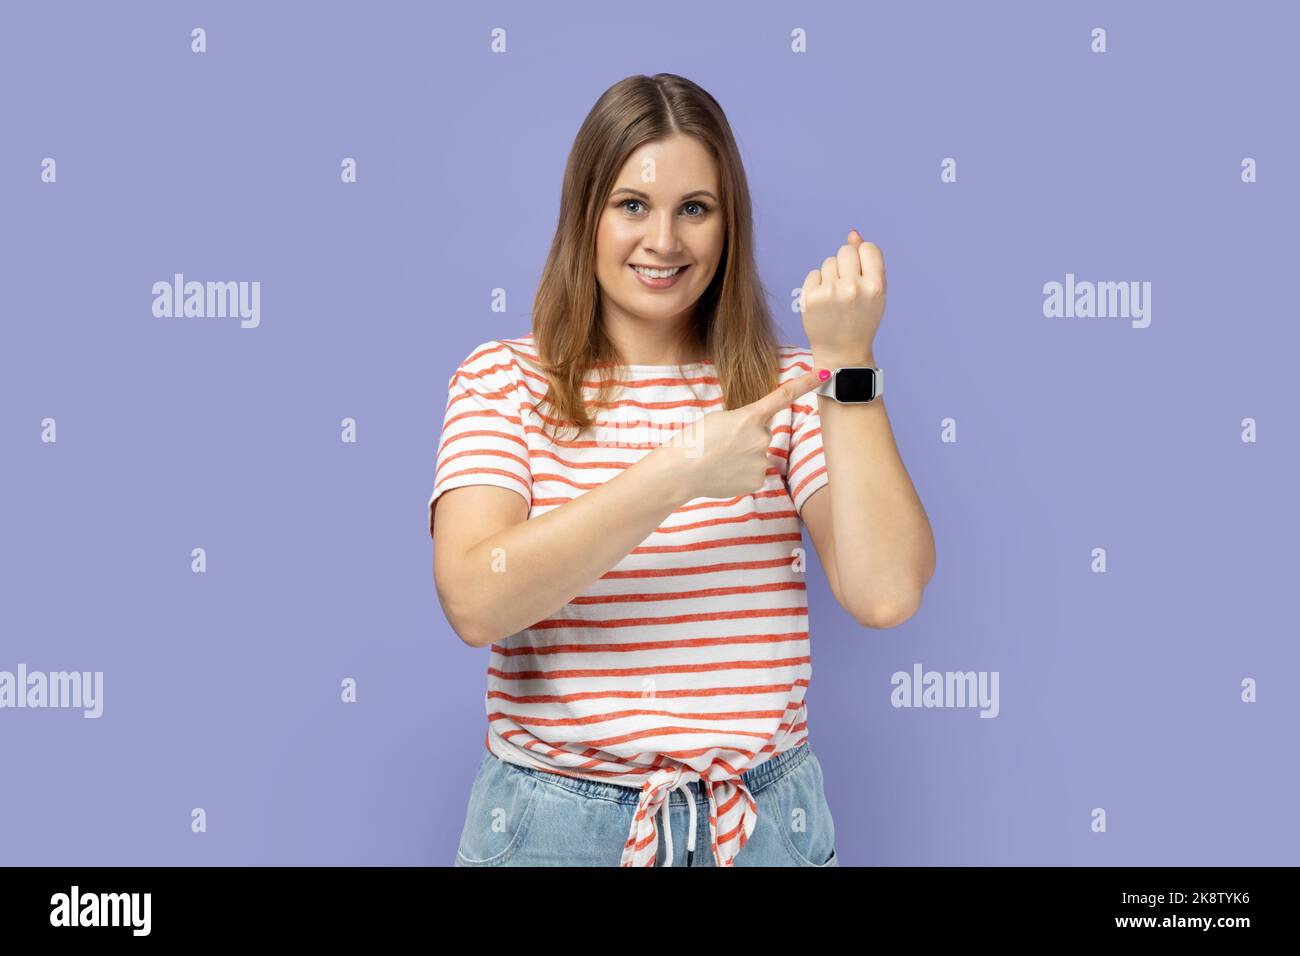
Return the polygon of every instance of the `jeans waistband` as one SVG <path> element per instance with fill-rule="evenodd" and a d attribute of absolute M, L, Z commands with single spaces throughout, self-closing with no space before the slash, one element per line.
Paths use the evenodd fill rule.
<path fill-rule="evenodd" d="M 585 779 L 554 771 L 542 770 L 502 761 L 508 769 L 532 775 L 547 783 L 565 788 L 584 796 L 621 803 L 636 804 L 641 796 L 641 788 L 603 781 Z M 753 794 L 761 791 L 798 766 L 811 753 L 806 737 L 803 742 L 770 758 L 760 764 L 741 772 L 741 780 Z M 708 801 L 700 781 L 696 781 L 687 785 L 701 806 Z M 679 790 L 673 790 L 669 796 L 669 803 L 686 803 L 686 794 Z M 493 759 L 501 759 L 489 751 L 487 756 Z"/>

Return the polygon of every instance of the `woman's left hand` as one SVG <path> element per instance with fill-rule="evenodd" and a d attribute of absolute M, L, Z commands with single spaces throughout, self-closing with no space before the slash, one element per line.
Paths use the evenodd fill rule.
<path fill-rule="evenodd" d="M 876 332 L 882 319 L 885 306 L 886 284 L 883 257 L 877 245 L 864 241 L 856 229 L 849 233 L 847 243 L 839 248 L 836 256 L 825 259 L 820 269 L 809 271 L 802 288 L 803 325 L 810 345 L 815 355 L 858 357 L 871 356 Z"/>

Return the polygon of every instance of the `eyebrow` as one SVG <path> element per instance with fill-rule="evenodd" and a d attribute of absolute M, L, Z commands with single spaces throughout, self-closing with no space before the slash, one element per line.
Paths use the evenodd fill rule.
<path fill-rule="evenodd" d="M 620 187 L 612 191 L 611 196 L 620 193 L 628 193 L 648 201 L 651 197 L 646 193 L 629 187 Z M 681 197 L 682 201 L 698 196 L 706 196 L 712 199 L 716 203 L 720 201 L 717 198 L 711 191 L 700 189 L 687 193 Z"/>

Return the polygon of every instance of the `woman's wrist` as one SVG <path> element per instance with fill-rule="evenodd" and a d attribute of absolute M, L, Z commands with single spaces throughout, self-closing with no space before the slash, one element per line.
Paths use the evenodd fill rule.
<path fill-rule="evenodd" d="M 651 450 L 638 464 L 645 467 L 652 477 L 652 486 L 659 497 L 657 503 L 675 510 L 696 496 L 690 491 L 689 480 L 694 458 L 691 447 L 678 442 L 669 441 Z"/>
<path fill-rule="evenodd" d="M 841 352 L 819 351 L 814 347 L 813 352 L 813 362 L 815 368 L 827 368 L 831 370 L 842 367 L 859 366 L 866 366 L 875 367 L 875 361 L 872 349 L 850 352 Z"/>

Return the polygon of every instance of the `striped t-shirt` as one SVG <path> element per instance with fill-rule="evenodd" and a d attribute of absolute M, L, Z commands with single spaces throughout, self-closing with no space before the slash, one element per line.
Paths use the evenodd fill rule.
<path fill-rule="evenodd" d="M 621 865 L 655 865 L 657 844 L 656 816 L 672 790 L 700 780 L 708 798 L 711 848 L 718 866 L 730 866 L 757 823 L 757 806 L 740 774 L 808 740 L 805 696 L 811 673 L 803 547 L 798 509 L 828 482 L 816 395 L 811 391 L 772 418 L 772 465 L 758 491 L 729 499 L 697 498 L 682 505 L 627 556 L 554 615 L 491 645 L 487 674 L 487 749 L 502 760 L 538 770 L 635 787 L 641 791 Z M 673 366 L 625 366 L 611 400 L 594 410 L 595 428 L 574 438 L 572 426 L 561 426 L 558 444 L 541 427 L 553 420 L 537 412 L 547 388 L 532 333 L 516 339 L 493 340 L 476 347 L 451 378 L 430 509 L 440 494 L 459 486 L 486 484 L 515 490 L 530 504 L 529 518 L 545 514 L 619 474 L 692 417 L 725 409 L 712 362 Z M 779 364 L 782 383 L 811 368 L 811 350 L 781 345 Z M 583 385 L 589 404 L 597 391 L 594 371 Z M 687 791 L 694 835 L 694 802 Z"/>

